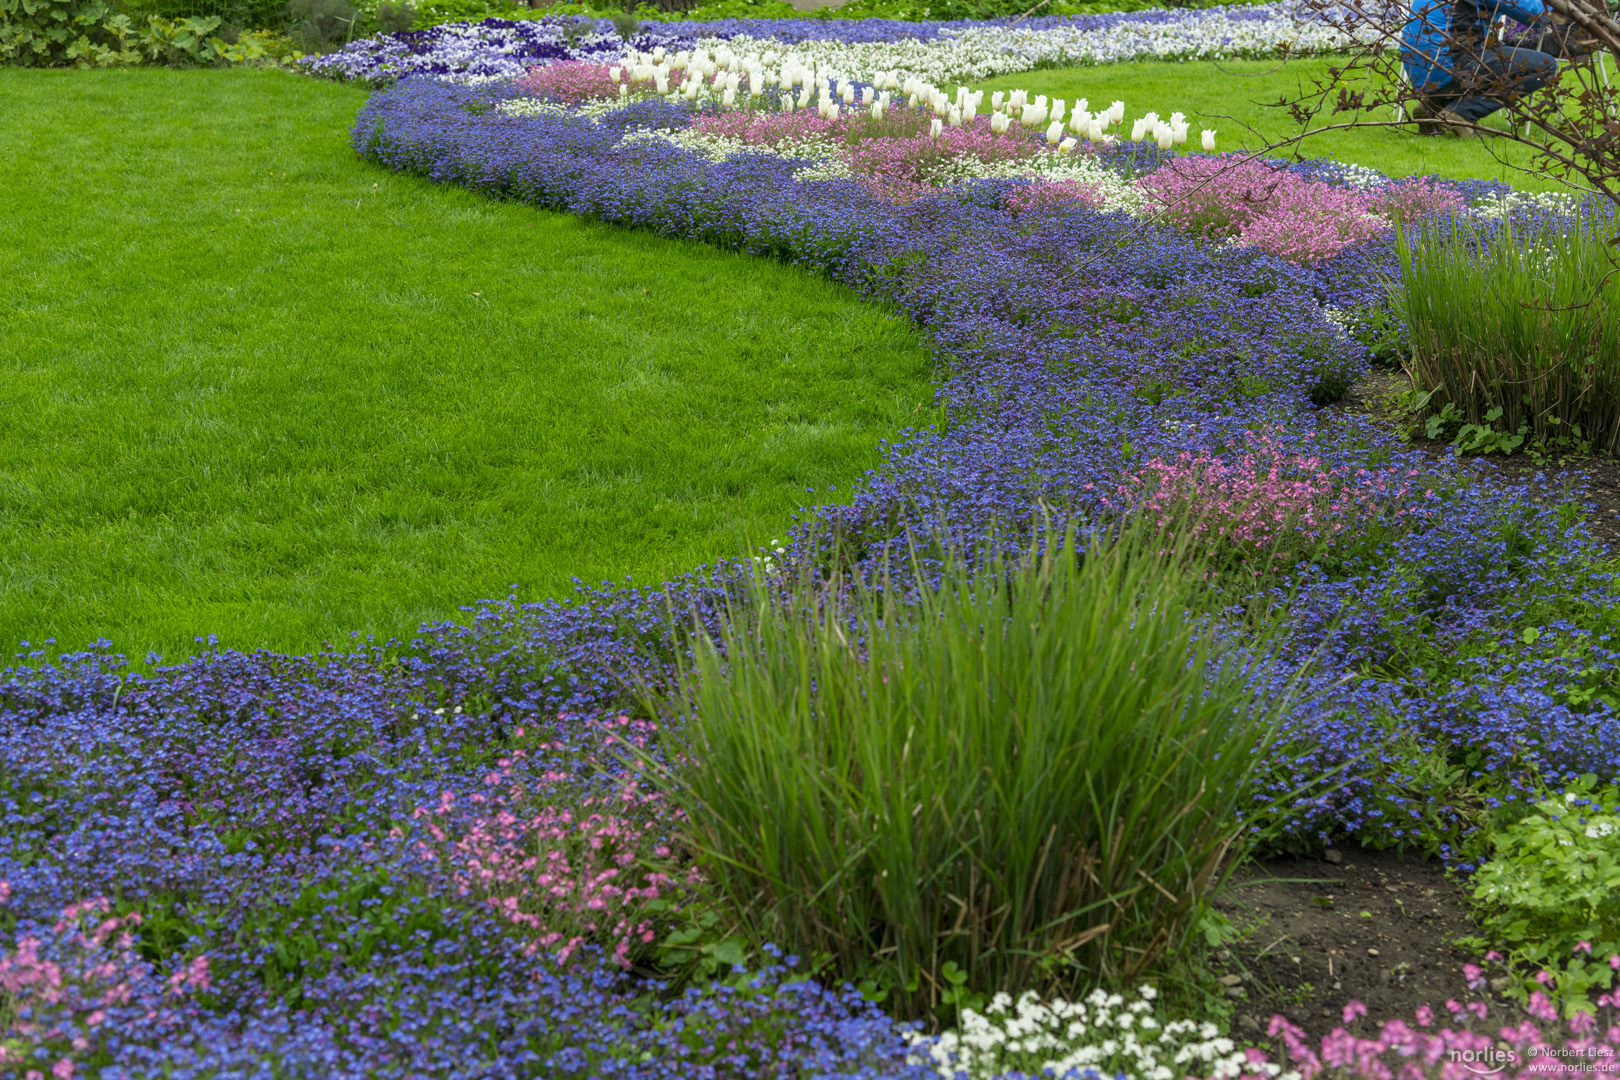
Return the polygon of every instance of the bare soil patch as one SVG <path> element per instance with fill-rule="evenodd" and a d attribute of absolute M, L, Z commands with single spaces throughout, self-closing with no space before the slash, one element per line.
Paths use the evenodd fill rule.
<path fill-rule="evenodd" d="M 1236 871 L 1232 885 L 1213 906 L 1247 932 L 1243 941 L 1222 952 L 1219 967 L 1234 1005 L 1234 1037 L 1262 1037 L 1272 1015 L 1280 1013 L 1318 1039 L 1342 1024 L 1343 1009 L 1351 1000 L 1366 1004 L 1371 1022 L 1395 1017 L 1411 1022 L 1416 1008 L 1427 1004 L 1443 1017 L 1447 999 L 1470 1000 L 1461 965 L 1480 959 L 1451 943 L 1477 931 L 1465 904 L 1464 890 L 1435 861 L 1345 845 L 1318 856 L 1288 857 L 1251 864 Z"/>

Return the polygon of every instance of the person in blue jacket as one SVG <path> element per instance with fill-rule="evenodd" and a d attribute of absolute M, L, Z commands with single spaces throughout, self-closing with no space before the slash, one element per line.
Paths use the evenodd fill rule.
<path fill-rule="evenodd" d="M 1539 30 L 1552 27 L 1551 13 L 1540 0 L 1412 0 L 1411 17 L 1402 34 L 1402 64 L 1418 103 L 1411 110 L 1421 129 L 1434 134 L 1437 128 L 1468 137 L 1480 134 L 1473 125 L 1504 106 L 1504 97 L 1525 95 L 1545 86 L 1557 69 L 1559 61 L 1552 55 L 1532 49 L 1506 46 L 1495 37 L 1494 23 L 1503 15 Z"/>

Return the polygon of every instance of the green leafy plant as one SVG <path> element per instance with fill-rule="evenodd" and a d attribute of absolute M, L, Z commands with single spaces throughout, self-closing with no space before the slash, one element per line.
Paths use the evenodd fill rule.
<path fill-rule="evenodd" d="M 101 66 L 139 62 L 140 56 L 122 40 L 131 32 L 130 20 L 102 0 L 0 0 L 0 62 L 20 66 Z"/>
<path fill-rule="evenodd" d="M 681 696 L 661 703 L 678 741 L 659 782 L 688 816 L 684 839 L 722 904 L 751 937 L 830 957 L 838 977 L 882 991 L 898 1014 L 937 1015 L 1009 986 L 1070 990 L 1099 978 L 1119 985 L 1139 977 L 1191 939 L 1240 842 L 1236 808 L 1257 756 L 1249 751 L 1275 739 L 1275 707 L 1258 704 L 1233 663 L 1216 664 L 1217 650 L 1199 574 L 1147 536 L 1093 544 L 1077 559 L 1072 538 L 1050 539 L 1023 564 L 947 575 L 933 586 L 916 573 L 869 587 L 833 582 L 772 598 L 762 585 L 751 610 L 731 611 L 718 641 L 699 635 Z"/>
<path fill-rule="evenodd" d="M 346 45 L 357 36 L 361 13 L 349 0 L 290 0 L 286 8 L 287 31 L 300 49 L 307 53 L 324 53 Z"/>
<path fill-rule="evenodd" d="M 410 30 L 416 22 L 418 15 L 416 7 L 407 0 L 383 0 L 375 9 L 373 20 L 379 32 L 387 34 L 404 32 Z"/>
<path fill-rule="evenodd" d="M 1499 453 L 1505 456 L 1510 455 L 1523 444 L 1529 429 L 1529 422 L 1522 422 L 1516 434 L 1499 430 L 1493 426 L 1501 417 L 1504 411 L 1500 405 L 1490 409 L 1478 424 L 1463 424 L 1451 444 L 1458 454 L 1482 454 Z"/>
<path fill-rule="evenodd" d="M 1476 947 L 1504 949 L 1510 963 L 1521 969 L 1550 970 L 1556 979 L 1546 983 L 1528 976 L 1514 980 L 1510 987 L 1521 1000 L 1537 988 L 1564 998 L 1567 1010 L 1590 1006 L 1586 999 L 1593 988 L 1608 987 L 1614 975 L 1607 960 L 1620 951 L 1620 789 L 1595 789 L 1596 777 L 1589 775 L 1564 795 L 1539 802 L 1531 813 L 1493 836 L 1494 855 L 1474 876 L 1473 901 L 1483 934 L 1467 943 Z"/>
<path fill-rule="evenodd" d="M 1395 232 L 1402 281 L 1392 289 L 1392 307 L 1411 333 L 1412 373 L 1416 385 L 1433 387 L 1431 405 L 1450 406 L 1469 429 L 1465 442 L 1483 452 L 1516 449 L 1526 438 L 1543 443 L 1579 425 L 1593 445 L 1610 453 L 1620 448 L 1620 293 L 1620 272 L 1613 254 L 1613 219 L 1576 215 L 1566 221 L 1545 223 L 1520 237 L 1506 218 L 1495 230 L 1458 219 L 1420 225 L 1413 240 L 1403 228 Z M 1458 303 L 1460 297 L 1476 298 L 1477 302 Z"/>

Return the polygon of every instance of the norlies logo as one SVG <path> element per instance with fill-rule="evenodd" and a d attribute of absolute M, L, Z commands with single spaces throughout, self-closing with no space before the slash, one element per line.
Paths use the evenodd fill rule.
<path fill-rule="evenodd" d="M 1466 1050 L 1452 1049 L 1447 1051 L 1448 1060 L 1459 1063 L 1468 1071 L 1481 1075 L 1494 1075 L 1500 1073 L 1519 1059 L 1517 1053 L 1512 1050 L 1496 1048 L 1485 1048 L 1474 1050 Z"/>

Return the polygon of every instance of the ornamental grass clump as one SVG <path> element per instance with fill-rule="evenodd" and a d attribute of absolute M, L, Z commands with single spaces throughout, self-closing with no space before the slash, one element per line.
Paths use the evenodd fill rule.
<path fill-rule="evenodd" d="M 1615 213 L 1591 208 L 1581 214 L 1542 217 L 1516 227 L 1510 217 L 1493 227 L 1458 218 L 1421 225 L 1414 234 L 1395 232 L 1401 282 L 1392 289 L 1392 304 L 1410 331 L 1412 378 L 1436 411 L 1450 405 L 1469 425 L 1487 425 L 1554 446 L 1571 439 L 1611 453 L 1620 448 L 1620 274 L 1616 268 Z"/>
<path fill-rule="evenodd" d="M 1238 805 L 1257 813 L 1248 782 L 1274 738 L 1279 702 L 1258 703 L 1242 662 L 1220 654 L 1198 573 L 1146 535 L 1093 543 L 1081 556 L 1072 536 L 1048 540 L 1021 565 L 947 572 L 936 586 L 921 574 L 864 587 L 833 582 L 729 614 L 716 641 L 700 633 L 681 697 L 665 702 L 683 736 L 663 785 L 686 816 L 685 841 L 721 904 L 754 935 L 831 961 L 831 975 L 884 995 L 899 1016 L 936 1018 L 1005 989 L 1064 992 L 1136 978 L 1179 950 L 1228 869 L 1238 836 Z"/>

